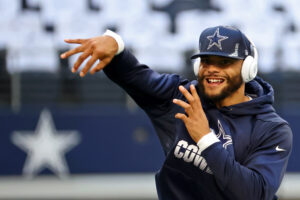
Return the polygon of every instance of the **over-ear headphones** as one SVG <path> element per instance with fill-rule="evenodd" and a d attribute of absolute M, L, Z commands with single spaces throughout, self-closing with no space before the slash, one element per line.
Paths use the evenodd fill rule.
<path fill-rule="evenodd" d="M 199 57 L 193 60 L 193 68 L 195 76 L 198 76 L 199 68 L 200 68 L 201 58 Z"/>
<path fill-rule="evenodd" d="M 252 80 L 256 77 L 258 69 L 258 53 L 256 48 L 253 42 L 248 38 L 247 39 L 249 40 L 250 44 L 251 51 L 251 55 L 247 56 L 244 60 L 241 71 L 241 75 L 244 82 L 248 82 Z"/>
<path fill-rule="evenodd" d="M 241 75 L 244 82 L 248 82 L 252 80 L 256 77 L 258 69 L 258 55 L 257 50 L 255 46 L 252 41 L 249 40 L 249 38 L 247 39 L 250 41 L 251 55 L 248 55 L 244 60 L 243 65 L 242 63 Z M 194 73 L 197 77 L 198 76 L 201 60 L 201 58 L 199 57 L 195 59 L 194 58 L 193 67 Z"/>

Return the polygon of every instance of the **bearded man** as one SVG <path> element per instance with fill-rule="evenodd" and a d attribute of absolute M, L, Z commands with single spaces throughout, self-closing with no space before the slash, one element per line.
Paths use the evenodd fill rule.
<path fill-rule="evenodd" d="M 68 43 L 76 43 L 81 45 L 62 54 L 60 58 L 66 58 L 77 53 L 83 52 L 76 62 L 72 71 L 76 72 L 83 61 L 90 57 L 87 63 L 80 73 L 82 77 L 87 73 L 96 61 L 100 60 L 99 64 L 90 71 L 92 74 L 103 69 L 106 75 L 125 90 L 147 114 L 155 127 L 166 157 L 162 167 L 156 174 L 156 186 L 159 199 L 170 200 L 191 200 L 195 199 L 210 200 L 236 199 L 243 200 L 264 200 L 277 199 L 275 194 L 279 187 L 286 169 L 292 146 L 292 132 L 288 123 L 277 115 L 272 105 L 274 100 L 274 92 L 270 84 L 256 76 L 257 70 L 257 51 L 253 43 L 239 30 L 233 27 L 225 26 L 209 27 L 201 33 L 199 41 L 199 53 L 193 56 L 196 61 L 194 65 L 195 73 L 198 80 L 190 81 L 174 74 L 159 74 L 137 60 L 124 46 L 123 40 L 115 32 L 107 31 L 103 36 L 87 39 L 74 39 L 64 40 Z"/>

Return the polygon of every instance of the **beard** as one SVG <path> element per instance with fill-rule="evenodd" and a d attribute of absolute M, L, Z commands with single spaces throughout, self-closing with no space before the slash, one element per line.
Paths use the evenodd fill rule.
<path fill-rule="evenodd" d="M 243 83 L 243 81 L 240 73 L 230 78 L 229 76 L 221 77 L 226 79 L 224 80 L 227 81 L 227 86 L 224 87 L 219 94 L 214 95 L 210 95 L 205 91 L 205 87 L 204 86 L 203 81 L 206 81 L 206 76 L 198 77 L 198 82 L 200 94 L 202 94 L 204 98 L 210 100 L 215 103 L 219 102 L 223 100 L 228 97 L 239 89 Z"/>

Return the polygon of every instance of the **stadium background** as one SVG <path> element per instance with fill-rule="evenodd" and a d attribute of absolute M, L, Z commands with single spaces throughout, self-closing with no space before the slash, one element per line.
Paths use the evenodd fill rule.
<path fill-rule="evenodd" d="M 294 145 L 286 176 L 278 193 L 280 199 L 300 199 L 300 162 L 297 156 L 300 152 L 300 148 L 297 144 L 300 140 L 297 134 L 300 129 L 300 88 L 300 41 L 300 4 L 295 0 L 254 0 L 250 1 L 234 0 L 224 1 L 218 0 L 59 0 L 0 0 L 0 173 L 0 199 L 156 199 L 153 173 L 158 170 L 163 161 L 163 152 L 150 122 L 146 116 L 120 88 L 108 80 L 102 72 L 93 76 L 87 75 L 84 79 L 69 71 L 77 56 L 61 61 L 58 55 L 71 47 L 63 42 L 63 38 L 85 38 L 101 35 L 107 28 L 117 31 L 123 38 L 127 48 L 131 49 L 140 61 L 163 73 L 176 73 L 193 80 L 191 63 L 189 58 L 197 48 L 199 34 L 205 27 L 223 24 L 236 26 L 244 31 L 255 43 L 259 52 L 259 74 L 273 85 L 275 92 L 275 107 L 278 113 L 290 123 L 294 134 Z"/>

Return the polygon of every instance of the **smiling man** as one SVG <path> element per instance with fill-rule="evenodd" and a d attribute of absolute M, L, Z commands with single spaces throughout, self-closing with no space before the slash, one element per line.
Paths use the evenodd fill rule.
<path fill-rule="evenodd" d="M 214 56 L 202 56 L 201 61 L 201 69 L 199 73 L 199 88 L 201 93 L 208 99 L 216 103 L 217 107 L 221 107 L 226 105 L 230 105 L 236 103 L 232 99 L 227 103 L 223 102 L 224 99 L 230 95 L 239 96 L 244 96 L 245 89 L 242 78 L 240 74 L 241 68 L 244 60 L 239 60 L 230 58 Z M 242 97 L 246 100 L 250 97 Z"/>
<path fill-rule="evenodd" d="M 80 46 L 68 51 L 60 56 L 64 58 L 82 52 L 71 71 L 76 72 L 84 60 L 90 57 L 86 65 L 79 74 L 83 77 L 96 61 L 101 60 L 91 71 L 91 75 L 103 69 L 106 75 L 125 90 L 149 116 L 155 128 L 166 156 L 163 166 L 156 175 L 156 184 L 159 199 L 168 200 L 191 200 L 195 199 L 210 200 L 233 199 L 248 200 L 262 200 L 277 199 L 275 194 L 279 187 L 285 172 L 291 150 L 292 140 L 292 133 L 288 123 L 278 116 L 272 106 L 274 99 L 272 86 L 257 76 L 257 52 L 255 47 L 243 33 L 234 27 L 218 26 L 205 29 L 200 35 L 199 44 L 199 53 L 191 57 L 196 60 L 194 65 L 195 73 L 198 80 L 189 81 L 174 74 L 159 74 L 145 65 L 139 63 L 135 57 L 126 49 L 120 36 L 110 31 L 106 32 L 103 36 L 87 39 L 69 39 L 65 42 L 81 44 Z"/>

